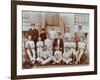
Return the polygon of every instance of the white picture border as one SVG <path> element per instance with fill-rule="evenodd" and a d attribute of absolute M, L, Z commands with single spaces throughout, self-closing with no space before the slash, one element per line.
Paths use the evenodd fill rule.
<path fill-rule="evenodd" d="M 90 71 L 94 71 L 94 10 L 92 9 L 88 9 L 72 8 L 68 8 L 52 7 L 36 6 L 31 6 L 21 5 L 17 5 L 17 75 L 30 75 L 34 74 L 32 75 L 41 74 L 45 74 L 58 73 L 62 73 L 77 72 L 81 72 Z M 26 69 L 22 69 L 22 10 L 26 10 L 37 11 L 47 11 L 51 12 L 49 11 L 54 12 L 64 12 L 79 13 L 88 13 L 90 17 L 89 18 L 89 65 L 84 65 L 80 66 L 82 65 L 77 66 L 73 66 L 59 67 L 55 67 L 47 68 L 49 67 L 44 68 L 40 68 Z"/>

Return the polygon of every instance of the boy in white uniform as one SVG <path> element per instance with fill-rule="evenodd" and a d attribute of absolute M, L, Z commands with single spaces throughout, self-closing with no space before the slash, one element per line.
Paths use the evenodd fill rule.
<path fill-rule="evenodd" d="M 77 56 L 77 63 L 80 63 L 80 60 L 82 56 L 85 51 L 85 45 L 86 45 L 83 39 L 84 38 L 80 38 L 80 42 L 78 43 L 79 53 Z"/>
<path fill-rule="evenodd" d="M 75 61 L 76 55 L 76 43 L 74 37 L 71 38 L 70 47 L 70 52 L 72 56 L 72 63 L 76 62 Z"/>
<path fill-rule="evenodd" d="M 47 49 L 51 51 L 52 54 L 52 39 L 51 41 L 50 36 L 51 35 L 47 34 L 47 37 L 44 42 L 46 47 L 47 47 Z"/>
<path fill-rule="evenodd" d="M 83 41 L 85 39 L 85 35 L 82 29 L 82 25 L 79 25 L 78 28 L 77 35 L 79 39 L 80 42 L 80 38 L 83 38 Z"/>
<path fill-rule="evenodd" d="M 70 47 L 71 49 L 70 50 L 72 54 L 75 50 L 76 48 L 76 43 L 74 39 L 75 38 L 72 38 L 70 43 Z"/>
<path fill-rule="evenodd" d="M 28 39 L 25 44 L 26 52 L 28 54 L 30 61 L 31 59 L 32 64 L 36 63 L 35 62 L 36 55 L 35 50 L 35 44 L 33 40 L 32 40 L 30 35 L 29 34 Z"/>
<path fill-rule="evenodd" d="M 70 28 L 68 27 L 67 26 L 67 30 L 64 36 L 66 40 L 67 39 L 69 42 L 71 40 L 71 36 L 72 36 L 70 32 Z"/>
<path fill-rule="evenodd" d="M 70 43 L 66 38 L 64 45 L 64 51 L 62 61 L 66 63 L 66 64 L 70 64 L 70 63 L 72 60 L 71 54 L 72 56 L 70 49 Z"/>
<path fill-rule="evenodd" d="M 49 63 L 52 59 L 52 54 L 46 47 L 45 45 L 43 49 L 43 50 L 40 55 L 40 58 L 37 58 L 37 61 L 41 64 L 45 64 Z"/>
<path fill-rule="evenodd" d="M 73 51 L 73 56 L 75 56 L 76 62 L 75 60 L 75 64 L 78 64 L 77 60 L 78 60 L 79 49 L 76 45 Z"/>
<path fill-rule="evenodd" d="M 59 49 L 58 47 L 57 49 L 54 53 L 53 60 L 54 61 L 53 64 L 57 63 L 58 64 L 61 62 L 62 58 L 62 53 Z"/>
<path fill-rule="evenodd" d="M 42 39 L 41 41 L 41 37 L 39 37 L 37 43 L 37 57 L 39 58 L 42 51 L 44 45 Z"/>
<path fill-rule="evenodd" d="M 53 41 L 56 37 L 57 32 L 55 31 L 53 27 L 52 28 L 49 32 L 50 36 L 50 37 L 52 40 Z"/>

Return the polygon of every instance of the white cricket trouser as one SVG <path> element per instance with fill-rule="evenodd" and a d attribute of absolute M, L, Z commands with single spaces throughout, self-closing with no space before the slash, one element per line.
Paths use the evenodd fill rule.
<path fill-rule="evenodd" d="M 37 58 L 37 61 L 41 63 L 41 64 L 45 64 L 49 63 L 52 59 L 52 57 L 50 57 L 44 60 L 43 58 Z"/>
<path fill-rule="evenodd" d="M 30 60 L 33 61 L 35 61 L 36 55 L 35 56 L 35 51 L 36 50 L 32 49 L 31 50 L 30 52 L 30 49 L 27 49 L 26 51 L 28 55 Z M 32 51 L 33 56 L 31 55 L 31 51 Z"/>
<path fill-rule="evenodd" d="M 72 58 L 68 57 L 71 55 L 67 54 L 69 55 L 66 54 L 66 56 L 63 56 L 62 61 L 66 63 L 67 65 L 71 60 L 72 62 Z"/>
<path fill-rule="evenodd" d="M 80 62 L 80 60 L 83 54 L 84 50 L 85 49 L 81 49 L 79 55 L 77 57 L 77 62 Z"/>
<path fill-rule="evenodd" d="M 53 52 L 51 47 L 47 47 L 48 50 L 52 53 Z"/>
<path fill-rule="evenodd" d="M 75 48 L 71 48 L 71 55 L 73 52 L 73 57 L 74 55 L 77 59 L 77 53 L 75 52 Z"/>
<path fill-rule="evenodd" d="M 41 54 L 42 50 L 42 47 L 38 47 L 37 50 L 37 57 L 39 58 Z"/>
<path fill-rule="evenodd" d="M 54 62 L 58 63 L 63 59 L 59 58 L 58 61 L 56 57 L 52 57 L 52 59 Z"/>
<path fill-rule="evenodd" d="M 67 64 L 72 61 L 72 58 L 67 59 L 64 58 L 62 59 L 64 63 L 65 62 Z"/>

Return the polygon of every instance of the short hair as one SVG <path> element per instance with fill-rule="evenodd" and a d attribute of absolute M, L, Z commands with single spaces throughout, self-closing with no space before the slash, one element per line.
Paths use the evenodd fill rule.
<path fill-rule="evenodd" d="M 45 31 L 45 28 L 40 29 L 43 31 Z"/>
<path fill-rule="evenodd" d="M 61 35 L 61 33 L 62 32 L 58 31 L 58 34 Z"/>
<path fill-rule="evenodd" d="M 35 26 L 34 22 L 33 24 L 32 22 L 31 26 Z"/>
<path fill-rule="evenodd" d="M 80 28 L 82 28 L 82 25 L 77 26 Z"/>

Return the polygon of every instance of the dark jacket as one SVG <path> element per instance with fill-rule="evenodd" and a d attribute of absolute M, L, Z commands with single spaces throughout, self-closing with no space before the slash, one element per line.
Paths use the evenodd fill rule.
<path fill-rule="evenodd" d="M 31 34 L 32 40 L 37 41 L 38 41 L 38 38 L 39 34 L 37 29 L 30 29 L 29 28 L 28 33 L 30 36 Z"/>
<path fill-rule="evenodd" d="M 63 39 L 61 37 L 60 40 L 59 47 L 57 43 L 58 43 L 58 38 L 56 38 L 55 40 L 54 38 L 53 46 L 53 50 L 54 52 L 57 48 L 58 46 L 59 48 L 59 50 L 63 52 L 64 50 L 64 46 Z"/>

